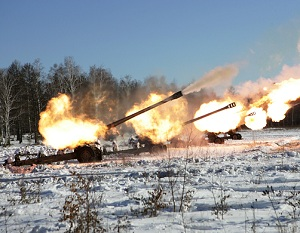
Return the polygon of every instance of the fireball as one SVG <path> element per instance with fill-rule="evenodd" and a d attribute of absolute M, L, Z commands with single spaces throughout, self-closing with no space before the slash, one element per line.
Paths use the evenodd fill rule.
<path fill-rule="evenodd" d="M 145 137 L 149 137 L 152 141 L 156 143 L 163 142 L 177 135 L 181 132 L 183 126 L 181 121 L 186 117 L 187 107 L 187 103 L 185 99 L 181 98 L 167 103 L 163 106 L 160 106 L 135 117 L 127 122 L 125 123 L 132 125 L 139 136 Z M 125 114 L 128 116 L 160 101 L 161 101 L 170 95 L 161 95 L 152 93 L 145 102 L 134 106 Z"/>
<path fill-rule="evenodd" d="M 278 122 L 284 119 L 285 117 L 285 113 L 290 109 L 290 105 L 287 104 L 282 102 L 274 102 L 276 103 L 272 103 L 268 104 L 268 108 L 267 112 L 268 116 L 273 120 L 271 121 Z"/>
<path fill-rule="evenodd" d="M 240 124 L 243 113 L 242 112 L 243 106 L 240 102 L 236 102 L 236 107 L 228 109 L 224 111 L 219 112 L 210 116 L 194 122 L 195 127 L 201 131 L 206 131 L 218 133 L 221 132 L 227 132 L 232 129 L 236 129 Z M 223 107 L 231 103 L 233 101 L 229 99 L 221 102 L 214 100 L 208 103 L 202 104 L 199 109 L 195 114 L 194 118 L 204 115 L 215 110 Z"/>
<path fill-rule="evenodd" d="M 63 149 L 68 148 L 72 149 L 80 145 L 96 141 L 97 137 L 105 135 L 106 127 L 102 122 L 98 122 L 94 120 L 87 119 L 83 116 L 79 116 L 75 117 L 72 113 L 72 107 L 70 99 L 66 94 L 60 94 L 59 96 L 51 99 L 48 104 L 45 111 L 40 114 L 39 131 L 44 138 L 44 144 L 52 147 L 56 149 Z"/>
<path fill-rule="evenodd" d="M 261 129 L 265 127 L 267 123 L 267 113 L 261 108 L 252 107 L 247 113 L 247 115 L 245 118 L 245 125 L 249 128 L 253 130 L 257 130 Z M 251 113 L 255 113 L 256 114 L 251 114 Z"/>
<path fill-rule="evenodd" d="M 272 120 L 277 122 L 284 119 L 285 118 L 285 114 L 291 106 L 288 103 L 291 101 L 297 100 L 300 96 L 300 79 L 298 79 L 290 78 L 290 79 L 282 81 L 281 83 L 276 84 L 276 88 L 268 94 L 270 101 L 267 112 L 268 115 Z"/>
<path fill-rule="evenodd" d="M 266 111 L 267 117 L 271 118 L 273 121 L 277 122 L 284 119 L 286 113 L 290 108 L 289 102 L 297 100 L 300 96 L 300 79 L 291 78 L 278 83 L 274 84 L 274 86 L 270 89 L 268 93 L 260 99 L 251 105 L 253 107 L 262 108 Z"/>

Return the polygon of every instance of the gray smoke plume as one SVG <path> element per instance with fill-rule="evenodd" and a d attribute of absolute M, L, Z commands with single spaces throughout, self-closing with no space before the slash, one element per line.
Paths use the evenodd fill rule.
<path fill-rule="evenodd" d="M 202 78 L 186 87 L 183 91 L 182 89 L 183 96 L 191 93 L 200 91 L 203 88 L 212 88 L 218 86 L 228 86 L 230 85 L 232 80 L 238 73 L 238 67 L 235 65 L 231 64 L 223 67 L 217 67 L 204 75 Z"/>

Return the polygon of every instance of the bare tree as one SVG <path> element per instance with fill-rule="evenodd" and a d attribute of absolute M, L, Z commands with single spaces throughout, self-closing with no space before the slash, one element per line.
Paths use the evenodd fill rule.
<path fill-rule="evenodd" d="M 80 69 L 81 68 L 77 65 L 76 65 L 72 57 L 66 57 L 64 60 L 64 76 L 66 88 L 73 98 L 75 97 L 75 93 L 82 83 L 82 79 Z"/>
<path fill-rule="evenodd" d="M 62 63 L 61 65 L 54 64 L 53 67 L 50 68 L 50 71 L 48 75 L 49 84 L 48 87 L 50 94 L 51 97 L 55 96 L 59 93 L 65 93 L 67 92 L 64 77 L 64 71 Z"/>
<path fill-rule="evenodd" d="M 35 84 L 36 89 L 37 105 L 37 112 L 40 113 L 42 109 L 41 110 L 42 106 L 41 99 L 42 92 L 41 88 L 42 88 L 41 80 L 42 76 L 42 72 L 43 68 L 41 63 L 39 59 L 36 59 L 33 64 L 35 73 L 36 73 L 37 77 L 34 84 Z"/>
<path fill-rule="evenodd" d="M 34 134 L 35 143 L 38 139 L 38 127 L 39 115 L 41 111 L 41 81 L 40 81 L 42 69 L 40 62 L 37 59 L 32 66 L 30 63 L 25 64 L 22 69 L 22 76 L 24 80 L 24 84 L 25 88 L 23 96 L 26 104 L 25 111 L 27 120 L 24 122 L 28 122 L 27 130 L 30 135 Z M 20 133 L 22 136 L 22 129 Z"/>
<path fill-rule="evenodd" d="M 110 123 L 112 117 L 116 114 L 116 110 L 118 105 L 116 95 L 117 91 L 117 81 L 113 77 L 110 72 L 100 67 L 98 68 L 94 66 L 90 67 L 90 71 L 88 77 L 89 85 L 87 94 L 85 98 L 85 103 L 87 99 L 90 104 L 90 111 L 93 118 L 104 120 L 109 120 Z"/>
<path fill-rule="evenodd" d="M 12 114 L 14 110 L 17 110 L 18 108 L 16 104 L 18 99 L 18 92 L 16 92 L 16 88 L 19 74 L 20 67 L 19 69 L 19 63 L 15 61 L 7 71 L 2 72 L 0 79 L 0 88 L 1 90 L 0 95 L 1 109 L 4 128 L 3 131 L 4 135 L 4 145 L 10 145 L 11 122 L 19 115 L 17 114 Z"/>
<path fill-rule="evenodd" d="M 162 93 L 164 94 L 168 92 L 172 92 L 177 90 L 177 86 L 173 83 L 172 84 L 168 84 L 166 81 L 166 78 L 163 76 L 158 77 L 154 76 L 150 76 L 144 80 L 144 84 L 145 92 L 147 95 L 152 92 L 156 92 L 162 94 Z"/>
<path fill-rule="evenodd" d="M 139 90 L 141 87 L 141 82 L 140 84 L 137 80 L 133 80 L 130 76 L 126 76 L 120 80 L 119 85 L 119 95 L 120 103 L 123 107 L 124 108 L 123 111 L 126 111 L 130 109 L 133 105 L 133 104 L 137 102 Z"/>
<path fill-rule="evenodd" d="M 141 83 L 136 80 L 132 79 L 130 76 L 126 76 L 120 80 L 119 84 L 118 93 L 119 105 L 118 114 L 122 117 L 126 115 L 126 114 L 135 103 L 140 102 L 141 94 L 140 95 L 141 87 L 142 87 Z M 121 125 L 121 131 L 126 131 L 130 130 L 126 124 L 122 124 L 124 125 Z"/>

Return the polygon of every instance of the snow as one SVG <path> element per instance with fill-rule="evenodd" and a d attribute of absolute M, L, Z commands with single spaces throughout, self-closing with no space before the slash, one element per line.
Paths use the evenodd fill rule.
<path fill-rule="evenodd" d="M 90 196 L 91 200 L 99 201 L 96 209 L 102 228 L 109 232 L 133 232 L 137 233 L 156 232 L 299 232 L 300 196 L 299 176 L 300 166 L 300 128 L 274 128 L 257 131 L 244 130 L 240 132 L 243 136 L 243 140 L 228 140 L 222 145 L 210 144 L 199 147 L 183 148 L 169 148 L 168 152 L 154 155 L 147 154 L 135 155 L 111 155 L 100 162 L 88 164 L 80 164 L 74 160 L 57 164 L 38 165 L 30 167 L 12 168 L 14 167 L 0 167 L 0 196 L 1 200 L 0 225 L 0 232 L 66 232 L 70 227 L 70 221 L 61 221 L 63 208 L 67 197 L 71 195 L 69 184 L 80 184 L 73 172 L 91 180 L 94 196 Z M 166 205 L 157 212 L 157 216 L 144 215 L 140 212 L 146 208 L 142 200 L 147 201 L 157 187 L 163 187 L 160 201 Z M 0 149 L 0 159 L 1 163 L 19 147 L 24 148 L 23 144 Z M 32 190 L 35 195 L 27 204 L 21 201 L 21 187 Z M 30 150 L 40 151 L 44 147 L 31 145 Z M 293 211 L 291 203 L 287 200 L 293 190 L 294 196 L 289 200 L 296 204 Z M 224 195 L 222 208 L 213 211 Z M 187 198 L 185 202 L 180 199 L 182 192 Z M 185 204 L 182 212 L 178 212 L 180 204 Z M 174 212 L 172 199 L 174 195 L 176 211 Z"/>

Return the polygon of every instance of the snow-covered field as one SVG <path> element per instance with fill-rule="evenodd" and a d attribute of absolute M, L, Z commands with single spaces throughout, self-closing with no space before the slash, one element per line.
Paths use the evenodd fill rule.
<path fill-rule="evenodd" d="M 122 156 L 111 156 L 98 163 L 88 164 L 80 164 L 75 161 L 52 165 L 40 165 L 28 168 L 11 169 L 0 166 L 0 196 L 1 200 L 0 213 L 0 232 L 64 232 L 72 228 L 74 233 L 77 222 L 90 227 L 93 221 L 83 216 L 97 216 L 98 223 L 96 232 L 100 232 L 100 228 L 109 232 L 227 232 L 300 232 L 300 129 L 266 129 L 259 131 L 241 130 L 243 140 L 237 141 L 228 140 L 222 145 L 211 144 L 202 146 L 182 149 L 169 149 L 167 153 L 154 155 L 147 154 Z M 17 146 L 0 149 L 0 161 L 2 164 L 9 154 L 13 154 Z M 88 197 L 84 191 L 71 192 L 71 185 L 77 187 L 83 184 L 91 189 Z M 63 213 L 67 214 L 72 206 L 75 225 L 70 228 L 71 218 L 66 215 L 66 221 L 61 221 Z M 90 204 L 90 211 L 78 217 L 84 207 L 85 202 Z M 38 146 L 32 148 L 32 150 L 39 150 Z M 82 203 L 76 206 L 78 199 Z M 14 173 L 11 171 L 28 173 Z"/>

